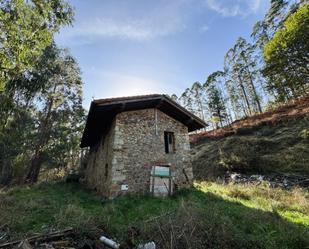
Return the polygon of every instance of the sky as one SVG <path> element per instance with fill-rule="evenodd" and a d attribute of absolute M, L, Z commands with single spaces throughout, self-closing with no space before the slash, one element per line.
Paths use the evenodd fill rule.
<path fill-rule="evenodd" d="M 92 99 L 156 93 L 173 94 L 179 95 L 187 88 L 197 81 L 204 83 L 208 75 L 217 70 L 222 70 L 225 52 L 235 44 L 237 38 L 241 36 L 249 40 L 253 25 L 264 16 L 269 4 L 269 0 L 86 0 L 69 0 L 70 4 L 75 8 L 75 20 L 72 26 L 62 28 L 55 38 L 57 44 L 61 47 L 68 48 L 73 56 L 77 59 L 82 72 L 82 77 L 84 84 L 84 96 L 83 105 L 88 108 Z"/>

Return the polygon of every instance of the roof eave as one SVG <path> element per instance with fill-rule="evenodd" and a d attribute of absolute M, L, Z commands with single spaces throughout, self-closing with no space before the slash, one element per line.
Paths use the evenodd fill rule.
<path fill-rule="evenodd" d="M 123 100 L 115 101 L 105 102 L 101 100 L 93 100 L 91 103 L 84 130 L 80 146 L 81 148 L 91 146 L 92 140 L 90 133 L 91 133 L 91 129 L 90 124 L 93 120 L 93 116 L 95 113 L 96 107 L 100 107 L 105 108 L 111 106 L 115 106 L 123 104 L 122 109 L 125 110 L 126 104 L 145 101 L 161 101 L 159 102 L 165 101 L 169 105 L 177 109 L 181 113 L 188 117 L 188 121 L 182 123 L 188 127 L 188 131 L 191 132 L 208 126 L 204 121 L 174 101 L 166 95 L 152 94 L 154 95 L 149 95 L 144 98 L 139 97 L 139 99 L 129 98 L 127 100 Z M 154 108 L 159 108 L 155 106 Z M 193 122 L 195 124 L 190 124 Z M 183 121 L 178 120 L 181 122 Z"/>

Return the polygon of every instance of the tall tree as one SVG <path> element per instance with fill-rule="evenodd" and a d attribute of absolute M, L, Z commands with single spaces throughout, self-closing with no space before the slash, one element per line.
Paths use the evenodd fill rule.
<path fill-rule="evenodd" d="M 228 78 L 227 82 L 230 94 L 232 94 L 231 99 L 236 102 L 242 101 L 244 103 L 233 103 L 234 108 L 235 107 L 240 105 L 245 106 L 245 113 L 250 115 L 254 112 L 262 112 L 262 108 L 260 96 L 258 92 L 257 84 L 259 75 L 256 66 L 256 62 L 253 57 L 254 48 L 251 44 L 247 43 L 245 39 L 239 38 L 236 43 L 234 47 L 229 50 L 225 57 L 225 72 Z M 235 86 L 231 86 L 230 84 L 235 84 Z M 231 90 L 236 92 L 232 93 Z"/>
<path fill-rule="evenodd" d="M 283 19 L 284 20 L 287 13 L 288 3 L 288 1 L 284 0 L 271 0 L 270 3 L 270 7 L 268 11 L 265 16 L 265 22 L 268 27 L 269 31 L 274 33 L 275 32 L 282 26 Z"/>
<path fill-rule="evenodd" d="M 0 91 L 3 90 L 5 85 L 9 80 L 14 79 L 27 70 L 33 68 L 38 58 L 46 47 L 51 44 L 53 38 L 53 34 L 58 31 L 61 25 L 70 24 L 72 20 L 73 16 L 72 8 L 65 2 L 61 0 L 55 0 L 51 1 L 45 0 L 31 0 L 27 1 L 23 0 L 2 0 L 0 3 Z"/>
<path fill-rule="evenodd" d="M 11 182 L 13 178 L 21 177 L 23 172 L 24 166 L 28 161 L 30 153 L 31 155 L 33 133 L 35 132 L 35 121 L 31 114 L 28 110 L 20 108 L 15 108 L 14 113 L 14 117 L 9 120 L 6 126 L 5 132 L 0 133 L 0 185 L 7 184 Z"/>
<path fill-rule="evenodd" d="M 219 80 L 223 73 L 224 72 L 217 71 L 208 76 L 208 77 L 204 85 L 205 88 L 207 92 L 207 103 L 210 111 L 213 118 L 211 119 L 217 118 L 219 121 L 221 127 L 222 127 L 224 122 L 227 117 L 227 110 L 224 97 L 222 91 L 220 87 L 220 82 Z"/>
<path fill-rule="evenodd" d="M 257 108 L 260 113 L 262 113 L 262 109 L 261 104 L 260 97 L 257 91 L 256 81 L 258 76 L 259 76 L 257 67 L 256 62 L 253 57 L 254 49 L 254 48 L 251 44 L 247 43 L 245 39 L 241 38 L 239 38 L 235 46 L 235 51 L 238 51 L 239 55 L 238 60 L 239 63 L 242 67 L 242 73 L 244 78 L 248 85 L 248 88 L 252 97 L 254 104 Z"/>
<path fill-rule="evenodd" d="M 257 22 L 253 27 L 252 33 L 251 36 L 252 36 L 255 43 L 254 45 L 261 50 L 263 50 L 264 45 L 270 40 L 278 28 L 280 28 L 285 17 L 288 4 L 289 3 L 285 0 L 271 0 L 270 3 L 270 7 L 265 15 L 264 19 L 260 21 Z"/>
<path fill-rule="evenodd" d="M 227 88 L 230 95 L 230 98 L 232 102 L 232 106 L 235 108 L 233 112 L 239 112 L 239 110 L 235 109 L 242 105 L 243 113 L 247 116 L 252 114 L 252 108 L 249 100 L 248 89 L 246 89 L 246 86 L 243 78 L 242 77 L 242 67 L 237 61 L 236 55 L 237 57 L 237 55 L 233 47 L 227 53 L 225 56 L 225 67 L 224 65 L 225 71 Z"/>
<path fill-rule="evenodd" d="M 53 44 L 46 49 L 37 66 L 29 80 L 34 84 L 37 82 L 44 82 L 43 87 L 37 97 L 37 106 L 42 108 L 37 110 L 38 131 L 33 143 L 34 147 L 30 162 L 25 175 L 25 182 L 34 182 L 37 180 L 47 149 L 57 136 L 52 136 L 56 131 L 64 124 L 59 121 L 64 120 L 66 121 L 73 131 L 76 123 L 75 124 L 74 116 L 81 117 L 82 109 L 81 103 L 82 101 L 82 82 L 80 76 L 80 71 L 75 60 L 70 56 L 66 50 L 59 49 Z M 79 125 L 81 122 L 77 122 Z"/>
<path fill-rule="evenodd" d="M 192 84 L 191 91 L 193 100 L 193 104 L 195 107 L 196 112 L 201 119 L 206 120 L 205 117 L 205 111 L 206 95 L 205 90 L 200 82 L 196 82 Z"/>
<path fill-rule="evenodd" d="M 189 89 L 191 88 L 187 88 L 182 94 L 179 99 L 180 104 L 187 109 L 193 113 L 197 112 L 196 111 L 196 109 L 194 107 L 193 99 L 191 90 Z"/>
<path fill-rule="evenodd" d="M 26 75 L 20 75 L 19 79 L 10 80 L 5 87 L 5 91 L 0 92 L 0 171 L 0 184 L 5 184 L 11 181 L 14 176 L 16 165 L 25 165 L 29 154 L 31 153 L 31 149 L 33 134 L 36 130 L 35 123 L 35 119 L 32 115 L 35 111 L 33 99 L 35 93 L 34 89 L 38 89 L 40 85 L 28 85 L 28 79 Z"/>
<path fill-rule="evenodd" d="M 284 21 L 287 17 L 289 15 L 297 9 L 300 3 L 301 2 L 296 2 L 292 4 L 290 1 L 284 0 L 270 0 L 270 6 L 264 17 L 264 19 L 259 21 L 254 25 L 253 30 L 251 36 L 253 39 L 253 47 L 255 51 L 256 57 L 256 64 L 258 71 L 261 88 L 263 95 L 262 97 L 267 101 L 270 99 L 277 99 L 277 93 L 273 89 L 267 88 L 267 78 L 263 77 L 262 70 L 265 65 L 263 54 L 264 47 L 274 35 L 277 30 L 282 27 Z"/>
<path fill-rule="evenodd" d="M 265 67 L 263 71 L 264 75 L 268 78 L 268 88 L 271 90 L 275 90 L 278 94 L 278 100 L 283 101 L 295 97 L 306 95 L 309 93 L 309 31 L 309 4 L 305 4 L 287 18 L 284 23 L 282 28 L 276 32 L 273 38 L 265 45 L 264 50 Z"/>

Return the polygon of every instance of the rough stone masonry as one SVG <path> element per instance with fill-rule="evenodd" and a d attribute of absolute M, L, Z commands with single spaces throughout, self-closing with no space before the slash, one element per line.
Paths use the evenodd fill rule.
<path fill-rule="evenodd" d="M 108 198 L 113 198 L 126 193 L 132 193 L 162 195 L 171 194 L 177 189 L 191 184 L 193 177 L 190 155 L 189 132 L 202 128 L 207 124 L 198 118 L 165 95 L 153 95 L 147 95 L 106 99 L 92 101 L 81 143 L 81 147 L 90 147 L 87 165 L 85 169 L 85 179 L 88 186 Z"/>
<path fill-rule="evenodd" d="M 190 147 L 189 142 L 188 129 L 185 125 L 156 109 L 139 110 L 124 112 L 117 114 L 106 136 L 91 151 L 86 171 L 86 180 L 89 186 L 94 188 L 105 196 L 110 197 L 114 197 L 124 192 L 144 193 L 149 193 L 151 168 L 154 165 L 170 165 L 172 179 L 172 183 L 177 188 L 191 183 L 193 177 L 190 159 Z M 173 153 L 166 153 L 164 143 L 164 131 L 174 132 L 175 149 Z M 121 190 L 122 185 L 127 185 L 129 190 Z"/>

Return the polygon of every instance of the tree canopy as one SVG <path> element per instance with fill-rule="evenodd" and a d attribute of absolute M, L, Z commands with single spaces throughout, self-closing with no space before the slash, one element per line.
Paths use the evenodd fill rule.
<path fill-rule="evenodd" d="M 51 1 L 47 0 L 31 0 L 27 1 L 21 0 L 2 0 L 0 3 L 0 91 L 4 89 L 5 84 L 11 79 L 17 77 L 34 66 L 38 57 L 42 54 L 44 49 L 52 42 L 54 33 L 57 32 L 62 25 L 70 24 L 73 19 L 73 12 L 71 6 L 62 0 L 55 0 Z"/>
<path fill-rule="evenodd" d="M 84 111 L 82 107 L 82 86 L 81 73 L 77 63 L 67 50 L 58 48 L 53 41 L 53 34 L 59 30 L 61 26 L 71 24 L 73 17 L 73 12 L 71 6 L 63 0 L 32 0 L 28 1 L 20 0 L 2 0 L 0 4 L 0 133 L 0 184 L 6 184 L 13 181 L 35 182 L 42 168 L 58 168 L 76 165 L 79 154 L 79 140 L 84 122 Z"/>
<path fill-rule="evenodd" d="M 225 112 L 225 122 L 220 122 L 221 127 L 229 123 L 233 120 L 260 113 L 274 104 L 286 101 L 293 98 L 308 96 L 309 92 L 309 8 L 308 1 L 302 0 L 293 2 L 285 0 L 270 0 L 270 6 L 263 19 L 258 21 L 253 27 L 251 36 L 252 42 L 241 37 L 236 40 L 234 45 L 226 52 L 224 59 L 224 68 L 209 74 L 206 78 L 206 82 L 202 85 L 196 82 L 192 84 L 191 88 L 187 88 L 179 98 L 173 94 L 173 98 L 207 122 L 213 123 L 214 118 L 212 114 L 219 111 Z"/>
<path fill-rule="evenodd" d="M 271 40 L 264 46 L 264 57 L 266 65 L 265 64 L 264 74 L 268 79 L 269 84 L 268 87 L 275 90 L 278 94 L 279 98 L 282 100 L 300 96 L 309 92 L 309 31 L 309 5 L 304 5 L 298 9 L 295 13 L 291 14 L 283 23 L 283 27 L 276 32 Z"/>

